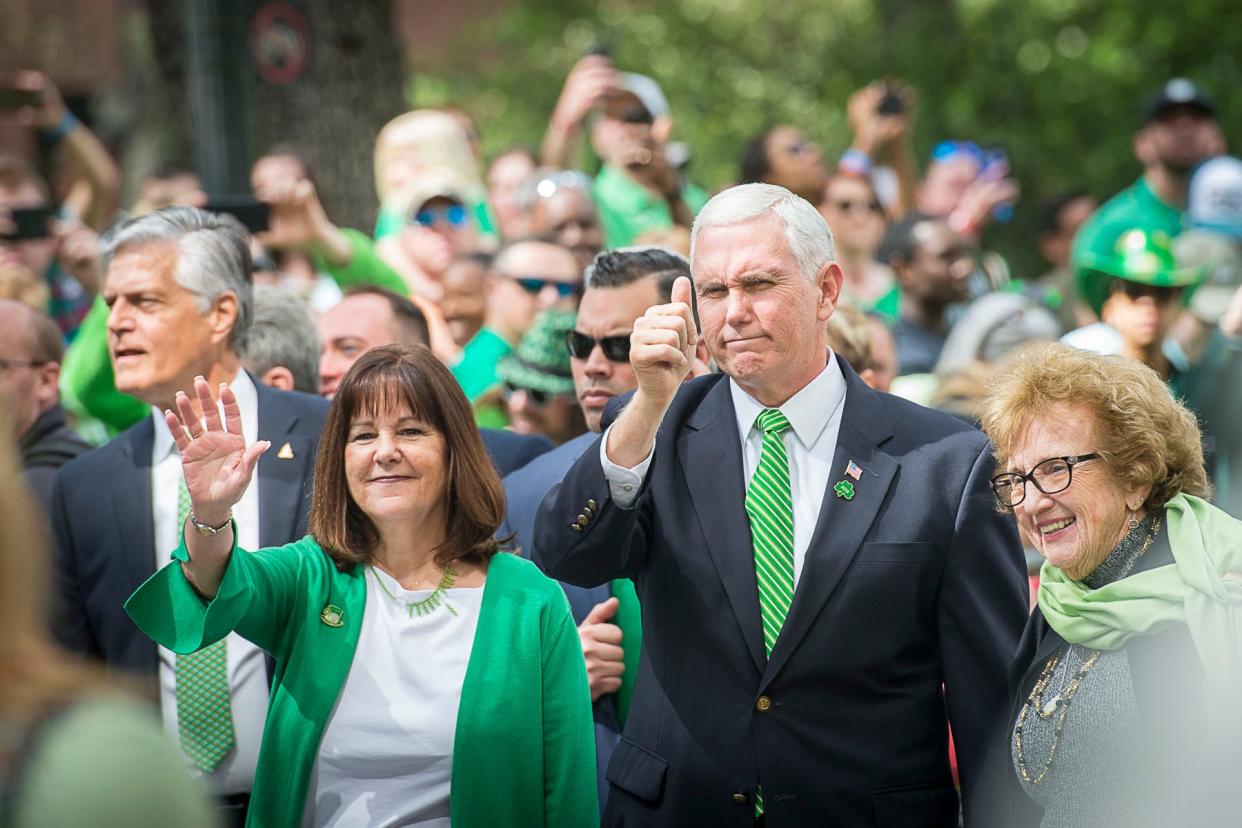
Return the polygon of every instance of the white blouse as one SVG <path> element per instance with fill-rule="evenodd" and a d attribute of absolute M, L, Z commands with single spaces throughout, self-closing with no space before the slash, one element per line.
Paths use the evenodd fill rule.
<path fill-rule="evenodd" d="M 452 588 L 442 595 L 443 604 L 425 615 L 407 612 L 406 603 L 426 599 L 433 590 L 407 591 L 385 573 L 367 566 L 365 609 L 357 649 L 345 684 L 325 728 L 311 781 L 303 826 L 420 826 L 450 828 L 450 779 L 456 723 L 462 687 L 481 608 L 483 588 Z"/>

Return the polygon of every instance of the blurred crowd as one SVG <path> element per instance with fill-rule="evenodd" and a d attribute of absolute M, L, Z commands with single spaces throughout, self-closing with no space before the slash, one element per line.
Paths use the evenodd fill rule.
<path fill-rule="evenodd" d="M 59 467 L 169 408 L 188 379 L 236 359 L 257 385 L 331 399 L 361 355 L 383 344 L 428 345 L 460 386 L 502 476 L 561 445 L 583 448 L 598 434 L 608 401 L 635 388 L 628 338 L 647 306 L 669 301 L 675 277 L 689 274 L 691 225 L 711 194 L 691 178 L 690 148 L 677 140 L 676 107 L 653 78 L 622 70 L 605 54 L 590 54 L 570 69 L 539 147 L 514 147 L 486 159 L 471 115 L 453 107 L 399 113 L 374 138 L 375 225 L 342 227 L 321 201 L 316 173 L 332 160 L 297 144 L 275 145 L 254 161 L 246 198 L 207 193 L 192 164 L 170 161 L 143 180 L 134 203 L 120 204 L 121 172 L 108 150 L 66 106 L 54 82 L 40 71 L 22 72 L 5 79 L 3 117 L 37 132 L 49 169 L 0 149 L 0 389 L 28 484 L 53 525 L 67 506 L 55 480 Z M 866 384 L 978 425 L 996 365 L 1010 352 L 1033 341 L 1061 341 L 1081 350 L 1126 356 L 1154 369 L 1202 425 L 1206 466 L 1219 508 L 1242 517 L 1242 161 L 1230 156 L 1211 94 L 1191 79 L 1162 82 L 1134 106 L 1134 182 L 1118 194 L 1071 189 L 1038 206 L 1038 232 L 1025 241 L 1045 261 L 1043 272 L 1021 272 L 989 245 L 990 229 L 1011 219 L 1022 195 L 1006 151 L 975 136 L 945 136 L 927 151 L 914 145 L 911 128 L 921 108 L 935 105 L 905 81 L 878 79 L 843 101 L 852 140 L 840 158 L 827 157 L 798 123 L 772 124 L 738 140 L 737 182 L 778 184 L 813 204 L 830 227 L 844 281 L 840 304 L 827 323 L 829 342 Z M 185 321 L 143 274 L 104 254 L 129 221 L 178 206 L 225 215 L 248 231 L 252 301 L 233 308 L 215 304 L 208 277 L 177 279 L 201 299 L 196 312 L 209 320 L 249 317 L 244 338 Z M 620 690 L 620 649 L 607 631 L 626 599 L 614 593 L 587 605 L 580 622 L 593 699 Z M 272 456 L 296 457 L 298 442 L 273 437 Z M 708 374 L 716 367 L 701 348 L 693 372 Z M 95 496 L 117 484 L 100 468 Z M 106 640 L 77 647 L 107 653 Z M 510 513 L 510 530 L 529 534 Z M 1032 578 L 1042 560 L 1030 552 Z"/>

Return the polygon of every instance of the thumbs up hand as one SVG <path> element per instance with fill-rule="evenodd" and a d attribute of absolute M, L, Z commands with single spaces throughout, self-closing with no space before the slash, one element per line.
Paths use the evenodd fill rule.
<path fill-rule="evenodd" d="M 684 276 L 678 278 L 674 284 L 670 303 L 650 307 L 643 316 L 636 320 L 631 339 L 630 360 L 636 376 L 639 392 L 659 407 L 666 407 L 692 367 L 698 335 L 691 308 L 691 281 Z"/>
<path fill-rule="evenodd" d="M 593 607 L 578 629 L 587 670 L 592 702 L 596 701 L 603 695 L 616 692 L 621 686 L 624 669 L 621 628 L 609 622 L 618 610 L 619 602 L 615 596 Z"/>

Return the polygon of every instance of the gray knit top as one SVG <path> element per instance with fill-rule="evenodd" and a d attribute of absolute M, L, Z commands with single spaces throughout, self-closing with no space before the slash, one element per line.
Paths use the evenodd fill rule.
<path fill-rule="evenodd" d="M 1019 758 L 1015 722 L 1010 741 L 1011 758 L 1022 790 L 1045 810 L 1040 828 L 1089 828 L 1112 825 L 1117 815 L 1111 811 L 1111 799 L 1100 792 L 1122 788 L 1130 778 L 1122 757 L 1134 756 L 1139 742 L 1139 713 L 1126 650 L 1101 651 L 1097 660 L 1083 675 L 1080 685 L 1067 707 L 1061 697 L 1096 651 L 1073 643 L 1051 658 L 1058 659 L 1042 698 L 1044 715 L 1038 715 L 1036 705 L 1029 697 L 1021 734 L 1022 752 Z M 1124 537 L 1095 571 L 1082 580 L 1094 590 L 1127 576 L 1139 560 L 1159 513 L 1152 513 Z M 1066 715 L 1058 736 L 1062 706 Z M 1023 766 L 1029 781 L 1022 776 Z"/>

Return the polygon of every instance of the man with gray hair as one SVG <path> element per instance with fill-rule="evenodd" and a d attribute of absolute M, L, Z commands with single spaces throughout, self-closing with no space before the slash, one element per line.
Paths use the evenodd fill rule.
<path fill-rule="evenodd" d="M 103 295 L 108 307 L 108 346 L 118 389 L 150 404 L 151 414 L 112 441 L 61 468 L 53 487 L 51 518 L 56 540 L 58 610 L 53 629 L 64 646 L 111 667 L 149 677 L 158 694 L 166 727 L 181 746 L 189 766 L 219 798 L 224 822 L 241 825 L 248 804 L 266 712 L 270 669 L 262 652 L 236 634 L 195 654 L 179 656 L 150 642 L 124 613 L 123 602 L 148 577 L 165 564 L 187 530 L 210 534 L 219 528 L 198 522 L 188 507 L 180 460 L 163 415 L 200 375 L 216 388 L 228 385 L 238 401 L 246 443 L 267 439 L 273 447 L 259 462 L 257 477 L 236 508 L 239 542 L 248 549 L 285 544 L 305 535 L 314 458 L 327 405 L 317 397 L 266 388 L 242 369 L 241 356 L 254 318 L 247 233 L 235 219 L 192 208 L 175 206 L 137 219 L 121 227 L 106 245 L 107 272 Z"/>
<path fill-rule="evenodd" d="M 609 406 L 601 438 L 588 448 L 542 505 L 535 528 L 535 555 L 548 575 L 585 587 L 620 577 L 634 580 L 642 609 L 643 654 L 625 731 L 607 771 L 611 789 L 603 824 L 766 826 L 834 825 L 945 828 L 958 825 L 959 803 L 950 768 L 947 724 L 953 724 L 967 825 L 984 823 L 971 815 L 989 742 L 1007 701 L 1006 672 L 1026 617 L 1027 590 L 1022 550 L 1013 521 L 997 511 L 988 488 L 994 462 L 985 437 L 957 420 L 869 388 L 827 346 L 825 324 L 839 300 L 842 278 L 828 227 L 812 205 L 779 186 L 751 183 L 724 191 L 705 205 L 693 228 L 691 264 L 702 334 L 691 316 L 691 280 L 677 279 L 670 302 L 653 306 L 635 324 L 629 349 L 638 389 L 625 406 Z M 722 372 L 683 382 L 701 336 Z"/>
<path fill-rule="evenodd" d="M 259 284 L 254 286 L 254 320 L 248 335 L 243 361 L 244 368 L 262 384 L 281 390 L 317 394 L 319 389 L 319 342 L 314 321 L 306 304 L 288 289 L 271 285 Z"/>

